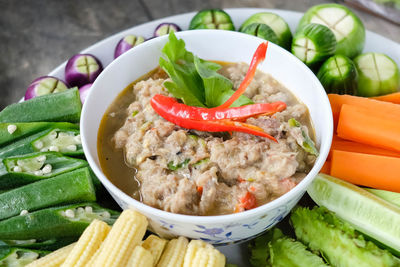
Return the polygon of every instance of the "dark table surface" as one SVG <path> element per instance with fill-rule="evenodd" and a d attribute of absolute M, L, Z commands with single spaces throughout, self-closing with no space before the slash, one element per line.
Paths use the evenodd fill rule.
<path fill-rule="evenodd" d="M 313 5 L 333 1 L 317 0 L 205 0 L 200 1 L 186 0 L 116 0 L 112 1 L 80 0 L 57 1 L 53 0 L 21 0 L 17 1 L 9 0 L 0 0 L 0 88 L 1 92 L 0 103 L 0 110 L 9 104 L 19 100 L 32 80 L 49 72 L 71 56 L 92 44 L 120 31 L 145 22 L 172 15 L 207 8 L 221 8 L 252 7 L 285 9 L 304 12 Z M 400 42 L 400 27 L 384 20 L 360 11 L 356 10 L 368 30 L 374 31 L 397 42 Z"/>

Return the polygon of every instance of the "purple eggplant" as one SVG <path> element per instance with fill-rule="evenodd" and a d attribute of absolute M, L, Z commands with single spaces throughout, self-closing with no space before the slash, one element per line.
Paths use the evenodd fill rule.
<path fill-rule="evenodd" d="M 61 92 L 67 90 L 69 87 L 66 82 L 63 81 L 55 77 L 51 76 L 43 76 L 34 80 L 29 86 L 26 91 L 25 95 L 24 100 L 26 100 L 39 96 L 48 94 L 53 93 Z"/>
<path fill-rule="evenodd" d="M 131 35 L 127 35 L 119 41 L 115 49 L 114 54 L 114 59 L 126 52 L 130 49 L 144 42 L 145 40 L 143 37 L 139 36 Z"/>
<path fill-rule="evenodd" d="M 84 85 L 89 83 L 93 83 L 95 79 L 96 79 L 103 69 L 101 62 L 94 55 L 88 54 L 76 54 L 69 59 L 65 68 L 65 78 L 68 83 L 72 86 L 76 86 L 80 87 Z"/>
<path fill-rule="evenodd" d="M 163 23 L 159 25 L 158 25 L 155 30 L 154 33 L 154 37 L 162 36 L 163 35 L 167 35 L 172 31 L 176 32 L 181 31 L 181 29 L 177 24 L 171 23 Z"/>
<path fill-rule="evenodd" d="M 87 96 L 89 92 L 92 85 L 92 83 L 88 83 L 90 84 L 87 84 L 79 88 L 80 98 L 80 99 L 83 105 L 83 103 L 84 103 Z"/>

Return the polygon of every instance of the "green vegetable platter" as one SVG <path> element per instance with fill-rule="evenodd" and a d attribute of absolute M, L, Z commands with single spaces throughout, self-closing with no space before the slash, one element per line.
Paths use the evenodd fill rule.
<path fill-rule="evenodd" d="M 150 38 L 158 25 L 165 22 L 174 23 L 184 30 L 205 28 L 240 31 L 274 42 L 293 53 L 313 70 L 327 90 L 337 90 L 338 84 L 345 91 L 333 93 L 353 93 L 357 91 L 357 85 L 353 80 L 360 76 L 365 90 L 360 92 L 365 95 L 380 95 L 379 91 L 366 90 L 370 84 L 382 84 L 382 93 L 389 93 L 396 84 L 399 74 L 395 67 L 400 65 L 400 44 L 365 29 L 360 20 L 345 9 L 338 8 L 332 17 L 322 26 L 318 24 L 309 26 L 309 23 L 320 23 L 324 13 L 314 6 L 306 15 L 294 11 L 249 8 L 227 9 L 223 11 L 207 10 L 200 13 L 193 12 L 164 18 L 133 27 L 112 36 L 80 52 L 94 55 L 105 67 L 114 60 L 116 45 L 123 52 L 138 43 L 132 42 L 121 43 L 125 37 L 133 35 L 139 37 Z M 0 214 L 5 223 L 0 224 L 0 234 L 9 239 L 35 239 L 36 235 L 44 235 L 32 248 L 45 251 L 50 247 L 40 245 L 54 242 L 51 240 L 69 238 L 80 233 L 82 228 L 92 219 L 99 218 L 112 223 L 116 213 L 94 203 L 99 186 L 97 179 L 91 179 L 91 173 L 83 157 L 80 144 L 75 143 L 78 130 L 69 124 L 77 121 L 80 114 L 80 106 L 66 106 L 59 110 L 60 114 L 45 112 L 37 115 L 36 124 L 30 124 L 29 117 L 24 117 L 19 121 L 10 121 L 9 116 L 18 112 L 25 116 L 35 105 L 9 107 L 0 117 L 4 129 L 0 129 L 0 155 L 9 159 L 0 167 L 0 185 L 11 177 L 18 177 L 20 182 L 9 188 L 3 185 L 0 189 L 6 191 L 0 199 L 11 202 L 16 195 L 20 195 L 23 202 L 29 202 L 30 215 L 38 229 L 20 229 L 13 238 L 7 227 L 20 226 L 24 223 L 13 217 L 21 212 L 19 208 L 10 206 Z M 284 234 L 277 229 L 264 239 L 271 244 L 269 252 L 278 255 L 283 251 L 292 248 L 311 265 L 325 266 L 324 262 L 309 252 L 303 244 L 292 238 L 294 232 L 287 220 L 283 220 L 280 224 Z M 348 242 L 363 242 L 354 231 L 346 225 L 342 225 L 323 210 L 310 211 L 298 209 L 291 222 L 302 232 L 303 221 L 323 216 L 319 228 L 337 226 L 337 231 L 346 231 L 350 233 Z M 240 266 L 251 266 L 248 246 L 248 242 L 218 248 L 226 255 L 228 262 Z M 373 70 L 365 69 L 370 59 L 375 60 L 387 56 L 391 59 L 382 63 L 389 72 L 374 76 Z M 39 226 L 44 217 L 51 217 L 49 228 L 64 227 L 66 231 L 54 231 L 58 236 L 45 236 Z M 62 144 L 57 147 L 57 151 L 39 150 L 48 143 L 54 147 L 54 142 L 47 137 L 64 130 Z M 73 99 L 77 104 L 76 88 L 49 99 L 58 105 L 67 99 Z M 48 74 L 65 81 L 64 71 L 67 61 Z M 61 198 L 51 194 L 52 190 L 63 189 L 64 184 L 70 184 L 81 190 L 62 191 Z M 53 167 L 48 173 L 37 175 L 37 171 L 48 163 Z M 316 204 L 306 195 L 300 203 L 311 208 Z M 219 104 L 218 99 L 207 99 L 199 105 L 214 106 Z M 395 261 L 384 252 L 380 252 L 368 242 L 366 244 L 386 257 L 387 262 Z M 17 140 L 8 139 L 7 131 L 14 130 Z M 358 56 L 365 52 L 378 52 L 386 55 L 372 55 Z M 33 189 L 40 196 L 47 199 L 46 203 L 32 195 Z M 280 266 L 292 266 L 284 258 Z M 385 80 L 373 81 L 377 77 L 385 77 Z M 27 155 L 23 157 L 17 156 L 22 151 Z M 64 148 L 73 146 L 73 151 L 68 151 Z M 44 103 L 39 98 L 37 106 Z M 170 168 L 178 168 L 179 166 L 171 164 Z M 310 243 L 305 235 L 305 244 Z M 2 254 L 12 253 L 13 249 Z M 337 77 L 337 73 L 346 70 Z M 36 149 L 40 140 L 40 149 Z M 169 62 L 162 63 L 168 67 Z M 69 175 L 72 171 L 77 175 Z M 38 182 L 29 184 L 33 180 Z M 292 236 L 285 236 L 289 232 Z M 296 127 L 295 121 L 292 127 Z"/>

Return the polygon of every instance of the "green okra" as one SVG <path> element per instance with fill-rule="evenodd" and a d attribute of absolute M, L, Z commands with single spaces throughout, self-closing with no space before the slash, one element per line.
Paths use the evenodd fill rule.
<path fill-rule="evenodd" d="M 0 203 L 2 203 L 2 207 L 0 210 L 0 220 L 4 219 L 27 212 L 31 212 L 40 209 L 58 205 L 85 202 L 96 201 L 96 196 L 89 168 L 81 168 L 76 170 L 64 173 L 49 179 L 26 185 L 9 191 L 0 195 Z"/>
<path fill-rule="evenodd" d="M 39 152 L 35 153 L 27 154 L 21 156 L 8 157 L 0 161 L 0 189 L 16 188 L 15 187 L 50 178 L 76 169 L 88 166 L 87 161 L 80 159 L 73 158 L 65 156 L 57 152 Z"/>
<path fill-rule="evenodd" d="M 113 224 L 118 217 L 120 213 L 116 211 L 104 208 L 95 203 L 82 203 L 58 207 L 48 208 L 7 219 L 0 221 L 0 240 L 8 240 L 6 239 L 20 240 L 37 239 L 42 240 L 55 238 L 80 236 L 85 229 L 94 219 L 98 219 L 104 221 L 109 224 Z"/>
<path fill-rule="evenodd" d="M 0 247 L 0 266 L 9 267 L 7 266 L 18 267 L 27 265 L 37 259 L 44 256 L 49 253 L 51 252 L 47 251 L 44 251 L 28 249 L 15 247 Z"/>
<path fill-rule="evenodd" d="M 0 247 L 14 247 L 32 249 L 49 251 L 53 251 L 77 241 L 80 237 L 64 237 L 62 238 L 54 238 L 43 240 L 32 239 L 22 240 L 0 240 Z"/>
<path fill-rule="evenodd" d="M 38 122 L 42 121 L 69 122 L 79 122 L 82 106 L 79 94 L 78 88 L 73 88 L 65 91 L 36 97 L 26 101 L 9 105 L 0 112 L 0 122 Z"/>

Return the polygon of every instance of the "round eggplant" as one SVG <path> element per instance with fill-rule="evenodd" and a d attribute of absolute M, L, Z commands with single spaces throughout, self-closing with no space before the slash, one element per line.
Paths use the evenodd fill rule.
<path fill-rule="evenodd" d="M 324 87 L 327 93 L 357 95 L 357 78 L 358 76 L 356 67 L 352 60 L 345 56 L 341 55 L 336 55 L 329 58 L 323 64 L 318 72 L 317 76 L 321 83 Z"/>
<path fill-rule="evenodd" d="M 153 35 L 154 37 L 158 37 L 163 35 L 167 35 L 172 31 L 176 32 L 181 31 L 181 29 L 177 24 L 171 23 L 163 23 L 159 25 L 158 25 L 155 30 Z"/>
<path fill-rule="evenodd" d="M 252 23 L 243 28 L 242 32 L 248 34 L 256 36 L 269 41 L 278 45 L 279 45 L 279 40 L 276 34 L 275 33 L 268 25 L 259 23 Z"/>
<path fill-rule="evenodd" d="M 294 37 L 292 42 L 292 46 L 291 50 L 293 54 L 311 68 L 315 68 L 323 61 L 335 53 L 336 45 L 336 40 L 334 35 L 328 27 L 318 24 L 311 23 L 304 26 L 297 31 Z"/>
<path fill-rule="evenodd" d="M 301 19 L 298 26 L 298 29 L 309 23 L 317 23 L 328 27 L 335 35 L 337 42 L 336 54 L 342 54 L 350 58 L 353 58 L 362 52 L 365 42 L 365 29 L 362 22 L 353 12 L 343 5 L 335 4 L 322 4 L 314 6 L 307 11 Z"/>
<path fill-rule="evenodd" d="M 88 83 L 90 84 L 83 85 L 83 86 L 79 88 L 80 99 L 83 105 L 83 103 L 84 103 L 89 92 L 92 85 L 92 83 Z"/>
<path fill-rule="evenodd" d="M 94 55 L 88 54 L 76 54 L 69 59 L 65 68 L 65 78 L 68 83 L 72 86 L 76 86 L 80 87 L 88 83 L 93 83 L 95 79 L 96 79 L 103 69 L 100 61 Z"/>
<path fill-rule="evenodd" d="M 384 54 L 378 53 L 364 53 L 355 58 L 354 61 L 359 75 L 358 82 L 358 95 L 363 96 L 377 96 L 391 93 L 396 92 L 400 89 L 400 78 L 399 69 L 397 65 L 391 58 Z"/>
<path fill-rule="evenodd" d="M 243 32 L 244 29 L 249 25 L 255 23 L 260 23 L 265 24 L 271 28 L 279 39 L 279 41 L 277 44 L 286 49 L 290 50 L 291 43 L 292 39 L 292 34 L 288 25 L 279 15 L 273 13 L 267 12 L 261 12 L 253 15 L 246 20 L 240 27 L 239 31 Z"/>
<path fill-rule="evenodd" d="M 29 86 L 26 91 L 25 95 L 24 100 L 27 100 L 38 96 L 65 91 L 69 88 L 69 85 L 65 82 L 55 77 L 51 76 L 43 76 L 34 80 Z"/>
<path fill-rule="evenodd" d="M 231 30 L 235 30 L 231 17 L 224 11 L 220 9 L 207 9 L 198 12 L 192 19 L 189 26 L 189 30 L 198 29 L 212 29 Z"/>
<path fill-rule="evenodd" d="M 128 35 L 126 36 L 120 40 L 115 48 L 114 55 L 114 59 L 134 47 L 144 42 L 145 40 L 143 37 L 139 36 L 132 35 Z"/>

